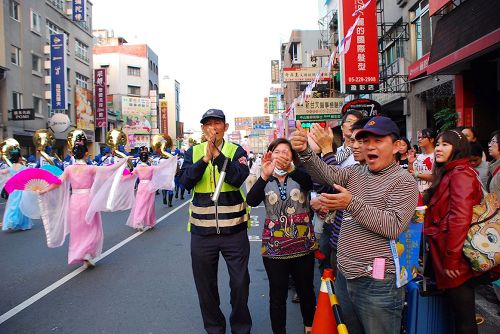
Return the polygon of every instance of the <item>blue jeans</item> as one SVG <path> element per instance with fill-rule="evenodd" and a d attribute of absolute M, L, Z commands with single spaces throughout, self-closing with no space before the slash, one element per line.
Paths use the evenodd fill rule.
<path fill-rule="evenodd" d="M 350 334 L 364 333 L 369 334 L 399 334 L 401 330 L 401 325 L 402 313 L 404 302 L 404 288 L 396 288 L 395 275 L 391 274 L 386 274 L 386 278 L 382 280 L 374 279 L 370 277 L 363 277 L 349 280 L 344 277 L 340 270 L 338 269 L 335 284 L 335 292 L 338 298 L 342 311 L 343 319 L 346 324 Z"/>

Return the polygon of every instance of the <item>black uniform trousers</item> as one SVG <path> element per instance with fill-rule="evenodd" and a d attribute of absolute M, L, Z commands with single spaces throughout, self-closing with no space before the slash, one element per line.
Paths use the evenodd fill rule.
<path fill-rule="evenodd" d="M 226 334 L 226 323 L 225 318 L 220 308 L 220 299 L 218 289 L 218 268 L 219 254 L 222 254 L 227 266 L 230 278 L 230 301 L 233 308 L 230 317 L 231 333 L 236 334 L 245 334 L 250 333 L 252 323 L 248 306 L 249 286 L 250 280 L 248 268 L 250 249 L 247 230 L 243 230 L 233 234 L 227 234 L 201 235 L 191 234 L 191 256 L 193 273 L 205 329 L 210 334 Z"/>

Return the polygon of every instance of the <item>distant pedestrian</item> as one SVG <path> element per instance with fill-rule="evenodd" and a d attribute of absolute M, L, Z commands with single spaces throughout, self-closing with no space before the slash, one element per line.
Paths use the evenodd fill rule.
<path fill-rule="evenodd" d="M 432 168 L 434 161 L 434 156 L 435 134 L 433 130 L 428 128 L 418 132 L 418 144 L 422 150 L 422 154 L 409 155 L 409 161 L 408 170 L 414 177 L 417 181 L 419 191 L 421 194 L 430 187 L 432 176 Z"/>
<path fill-rule="evenodd" d="M 488 175 L 487 188 L 489 192 L 494 192 L 500 201 L 500 150 L 499 146 L 500 140 L 500 129 L 492 133 L 491 138 L 489 142 L 488 147 L 489 155 L 494 159 L 489 163 L 488 170 Z"/>
<path fill-rule="evenodd" d="M 488 163 L 482 159 L 483 155 L 483 150 L 481 146 L 478 142 L 470 142 L 470 156 L 469 161 L 471 165 L 479 174 L 483 187 L 487 188 L 488 178 Z"/>
<path fill-rule="evenodd" d="M 410 148 L 411 150 L 411 146 L 409 141 L 406 137 L 402 137 L 400 140 L 400 147 L 397 155 L 400 166 L 404 169 L 408 170 L 409 160 L 408 161 L 409 152 Z"/>

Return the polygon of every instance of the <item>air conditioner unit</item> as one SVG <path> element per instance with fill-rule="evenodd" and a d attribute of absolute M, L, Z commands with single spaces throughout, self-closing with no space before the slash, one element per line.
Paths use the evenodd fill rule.
<path fill-rule="evenodd" d="M 51 64 L 50 60 L 45 60 L 44 63 L 44 69 L 49 69 L 51 68 Z"/>
<path fill-rule="evenodd" d="M 51 91 L 45 91 L 44 96 L 46 100 L 50 100 L 51 98 Z"/>
<path fill-rule="evenodd" d="M 44 84 L 50 85 L 51 83 L 51 76 L 44 76 Z"/>
<path fill-rule="evenodd" d="M 65 10 L 65 14 L 69 16 L 73 15 L 72 14 L 72 8 L 69 8 Z"/>
<path fill-rule="evenodd" d="M 43 49 L 45 55 L 49 55 L 50 53 L 50 45 L 45 45 Z"/>

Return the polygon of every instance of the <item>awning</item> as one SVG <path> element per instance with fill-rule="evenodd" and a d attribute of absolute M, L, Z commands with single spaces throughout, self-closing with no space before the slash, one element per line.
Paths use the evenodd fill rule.
<path fill-rule="evenodd" d="M 500 20 L 497 13 L 500 13 L 500 1 L 488 1 L 487 6 L 483 0 L 468 0 L 446 15 L 438 21 L 435 32 L 430 54 L 429 65 L 427 71 L 428 74 L 438 73 L 439 74 L 455 74 L 461 72 L 463 64 L 493 50 L 500 48 Z"/>

